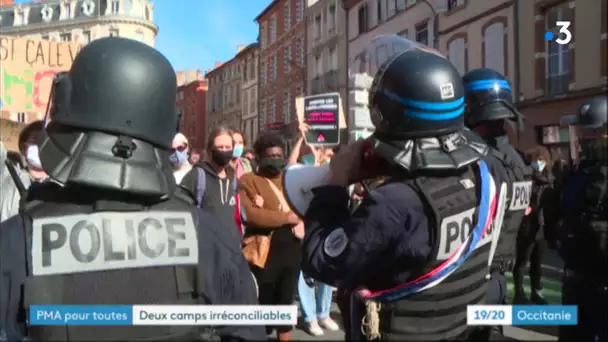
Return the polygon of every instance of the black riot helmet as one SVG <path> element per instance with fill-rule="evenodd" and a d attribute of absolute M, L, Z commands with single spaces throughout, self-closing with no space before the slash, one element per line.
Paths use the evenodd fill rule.
<path fill-rule="evenodd" d="M 413 139 L 443 135 L 462 130 L 464 126 L 464 91 L 460 75 L 452 63 L 436 51 L 417 43 L 396 35 L 384 35 L 374 39 L 359 54 L 354 57 L 349 69 L 350 78 L 354 80 L 356 90 L 368 91 L 368 104 L 372 122 L 376 128 L 375 137 L 391 140 Z"/>
<path fill-rule="evenodd" d="M 511 86 L 502 74 L 492 69 L 486 68 L 479 68 L 470 71 L 463 76 L 463 83 L 466 95 L 466 104 L 467 108 L 465 118 L 467 126 L 473 127 L 482 122 L 506 119 L 515 121 L 522 116 L 515 108 L 513 104 L 513 94 Z"/>
<path fill-rule="evenodd" d="M 605 129 L 608 122 L 608 96 L 600 96 L 591 99 L 583 103 L 580 107 L 576 115 L 565 116 L 561 120 L 561 125 L 575 125 L 584 130 L 593 130 L 591 131 Z"/>
<path fill-rule="evenodd" d="M 160 52 L 145 44 L 131 39 L 111 37 L 96 40 L 86 45 L 77 55 L 69 72 L 57 78 L 54 89 L 52 117 L 52 121 L 64 126 L 86 130 L 107 132 L 139 139 L 162 148 L 170 148 L 177 121 L 176 102 L 176 76 L 171 64 Z"/>

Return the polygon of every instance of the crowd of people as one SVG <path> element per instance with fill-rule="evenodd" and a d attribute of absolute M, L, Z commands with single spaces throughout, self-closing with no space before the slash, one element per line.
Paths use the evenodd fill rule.
<path fill-rule="evenodd" d="M 462 77 L 447 59 L 402 37 L 389 35 L 372 40 L 368 51 L 377 51 L 377 44 L 392 46 L 394 56 L 381 65 L 359 64 L 355 70 L 369 74 L 370 114 L 377 131 L 370 138 L 341 146 L 305 147 L 305 123 L 288 156 L 280 133 L 264 132 L 255 142 L 248 142 L 242 132 L 226 126 L 215 127 L 208 136 L 205 151 L 194 154 L 186 136 L 174 132 L 175 74 L 164 56 L 142 43 L 120 38 L 100 39 L 83 47 L 69 72 L 55 79 L 47 118 L 27 126 L 19 136 L 19 151 L 2 151 L 0 282 L 0 340 L 98 340 L 102 334 L 105 340 L 205 340 L 212 335 L 223 340 L 262 340 L 275 333 L 278 340 L 290 341 L 293 326 L 182 327 L 178 329 L 61 327 L 29 326 L 25 309 L 38 302 L 58 304 L 193 304 L 292 305 L 297 297 L 305 330 L 316 337 L 341 328 L 330 316 L 334 290 L 347 340 L 454 341 L 489 341 L 502 329 L 466 325 L 467 305 L 507 303 L 505 272 L 514 271 L 515 303 L 546 304 L 541 285 L 541 260 L 545 246 L 559 249 L 566 262 L 564 304 L 579 305 L 579 324 L 559 331 L 561 341 L 606 341 L 608 337 L 596 318 L 606 314 L 606 278 L 592 270 L 606 269 L 606 174 L 606 97 L 585 103 L 575 117 L 567 120 L 594 136 L 583 140 L 585 161 L 576 165 L 538 145 L 521 153 L 508 143 L 507 122 L 521 122 L 523 116 L 513 107 L 511 89 L 504 76 L 490 69 L 475 69 Z M 95 231 L 97 222 L 138 219 L 158 222 L 170 215 L 185 228 L 182 233 L 158 223 L 157 230 L 138 237 L 141 244 L 167 230 L 171 239 L 187 239 L 188 250 L 143 262 L 134 256 L 120 265 L 101 260 L 93 267 L 73 250 L 83 251 L 76 239 L 69 242 L 75 260 L 61 260 L 62 265 L 39 261 L 63 246 L 44 232 L 49 227 L 71 231 L 68 222 L 85 214 L 90 221 L 87 230 Z M 312 189 L 313 197 L 305 214 L 295 212 L 285 190 L 285 175 L 298 163 L 327 170 L 327 178 Z M 531 295 L 526 298 L 523 281 L 526 265 L 530 263 Z M 584 265 L 579 261 L 587 250 L 591 255 Z M 305 148 L 311 151 L 312 160 L 300 155 Z M 111 92 L 128 93 L 131 97 L 111 96 Z"/>

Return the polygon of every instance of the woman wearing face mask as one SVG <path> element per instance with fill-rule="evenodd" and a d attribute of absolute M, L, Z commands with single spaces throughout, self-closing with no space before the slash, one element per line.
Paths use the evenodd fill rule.
<path fill-rule="evenodd" d="M 175 178 L 176 183 L 179 184 L 187 173 L 192 169 L 192 165 L 188 162 L 188 158 L 189 144 L 187 138 L 181 133 L 177 133 L 173 139 L 170 157 L 170 162 L 173 168 L 173 174 Z"/>
<path fill-rule="evenodd" d="M 233 134 L 234 147 L 232 164 L 236 172 L 237 178 L 241 178 L 242 174 L 248 173 L 252 171 L 252 167 L 250 161 L 246 158 L 243 157 L 245 142 L 243 134 L 240 132 L 235 130 Z"/>
<path fill-rule="evenodd" d="M 234 171 L 230 164 L 233 157 L 234 144 L 232 136 L 233 132 L 228 128 L 223 125 L 214 129 L 210 134 L 207 143 L 207 151 L 206 158 L 192 169 L 184 178 L 180 185 L 188 190 L 196 200 L 197 206 L 204 208 L 214 214 L 217 219 L 222 221 L 225 227 L 235 227 L 234 232 L 238 232 L 235 220 L 235 214 L 237 202 L 237 179 Z"/>
<path fill-rule="evenodd" d="M 513 301 L 516 304 L 526 304 L 530 301 L 536 304 L 548 304 L 542 293 L 541 278 L 541 262 L 546 245 L 545 236 L 545 230 L 554 229 L 550 225 L 551 219 L 555 214 L 555 204 L 552 186 L 553 180 L 550 171 L 551 167 L 550 154 L 546 148 L 540 145 L 526 151 L 525 158 L 533 169 L 533 183 L 530 201 L 531 211 L 529 215 L 525 216 L 517 238 L 517 248 L 515 265 L 513 271 L 515 294 Z M 528 261 L 530 265 L 529 270 L 531 293 L 529 300 L 526 296 L 523 285 L 525 268 Z"/>
<path fill-rule="evenodd" d="M 256 171 L 244 175 L 240 180 L 239 194 L 247 215 L 247 230 L 245 234 L 243 251 L 246 258 L 249 262 L 258 284 L 259 290 L 259 302 L 263 305 L 291 305 L 294 299 L 295 289 L 300 271 L 301 248 L 300 241 L 304 235 L 304 223 L 291 211 L 283 193 L 283 171 L 287 164 L 283 148 L 285 143 L 278 133 L 265 133 L 254 143 L 254 151 L 259 163 Z M 280 326 L 276 327 L 266 327 L 269 333 L 276 329 L 280 341 L 287 341 L 291 339 L 292 326 Z M 261 200 L 255 201 L 258 196 Z"/>
<path fill-rule="evenodd" d="M 42 168 L 38 152 L 37 139 L 44 126 L 43 121 L 36 121 L 26 126 L 21 132 L 19 136 L 19 145 L 20 153 L 25 156 L 26 164 L 26 168 L 32 182 L 41 182 L 47 179 L 48 175 Z"/>

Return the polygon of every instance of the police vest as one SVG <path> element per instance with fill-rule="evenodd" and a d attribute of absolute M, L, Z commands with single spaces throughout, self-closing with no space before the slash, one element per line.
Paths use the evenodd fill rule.
<path fill-rule="evenodd" d="M 570 216 L 565 218 L 565 222 L 568 226 L 575 242 L 575 246 L 570 246 L 573 250 L 572 254 L 577 255 L 576 259 L 581 261 L 577 263 L 566 260 L 569 268 L 573 263 L 575 267 L 597 273 L 603 277 L 604 282 L 608 282 L 608 277 L 605 272 L 608 267 L 608 167 L 604 165 L 586 167 L 576 171 L 581 176 L 582 182 L 575 185 L 580 192 L 575 197 L 579 204 L 575 206 L 577 210 L 573 211 Z M 572 180 L 576 180 L 578 175 L 573 175 Z M 564 194 L 569 197 L 575 194 Z"/>
<path fill-rule="evenodd" d="M 490 260 L 490 253 L 492 238 L 492 226 L 481 236 L 474 250 L 462 264 L 437 284 L 430 284 L 418 292 L 406 296 L 393 302 L 383 303 L 380 319 L 382 338 L 386 340 L 405 341 L 426 341 L 457 340 L 467 333 L 466 314 L 468 305 L 484 304 Z M 412 279 L 418 279 L 441 266 L 459 259 L 458 253 L 462 253 L 463 249 L 473 242 L 470 235 L 478 220 L 478 208 L 480 204 L 478 175 L 470 169 L 458 176 L 443 178 L 431 178 L 419 177 L 407 183 L 422 196 L 429 213 L 433 213 L 434 219 L 429 220 L 431 241 L 433 245 L 431 255 L 426 264 L 415 273 Z"/>
<path fill-rule="evenodd" d="M 505 214 L 499 242 L 494 260 L 493 268 L 503 270 L 508 270 L 512 265 L 515 258 L 516 245 L 517 235 L 527 209 L 530 205 L 532 194 L 532 171 L 523 161 L 516 150 L 511 147 L 511 151 L 506 150 L 502 151 L 492 147 L 489 152 L 500 161 L 506 170 L 511 184 L 512 184 L 507 194 L 508 210 Z M 507 148 L 511 146 L 498 145 L 503 148 Z"/>
<path fill-rule="evenodd" d="M 94 206 L 32 202 L 23 214 L 26 232 L 28 275 L 24 288 L 24 307 L 28 312 L 31 305 L 135 305 L 139 304 L 156 305 L 183 305 L 202 304 L 197 298 L 202 291 L 199 287 L 201 276 L 198 265 L 198 242 L 196 229 L 197 215 L 188 204 L 178 199 L 172 199 L 134 211 L 134 204 L 111 203 L 111 209 Z M 45 326 L 33 325 L 28 328 L 28 337 L 34 341 L 166 341 L 170 340 L 193 341 L 204 339 L 199 328 L 188 326 L 104 326 L 51 325 Z"/>

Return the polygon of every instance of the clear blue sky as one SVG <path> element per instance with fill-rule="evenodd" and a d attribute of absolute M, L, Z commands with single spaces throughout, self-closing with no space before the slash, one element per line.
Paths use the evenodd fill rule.
<path fill-rule="evenodd" d="M 160 29 L 156 41 L 156 48 L 170 60 L 175 70 L 194 69 L 200 69 L 204 72 L 208 69 L 212 69 L 216 61 L 221 62 L 226 61 L 234 56 L 238 45 L 246 45 L 253 42 L 257 39 L 258 29 L 254 19 L 272 0 L 155 0 L 154 20 Z"/>

